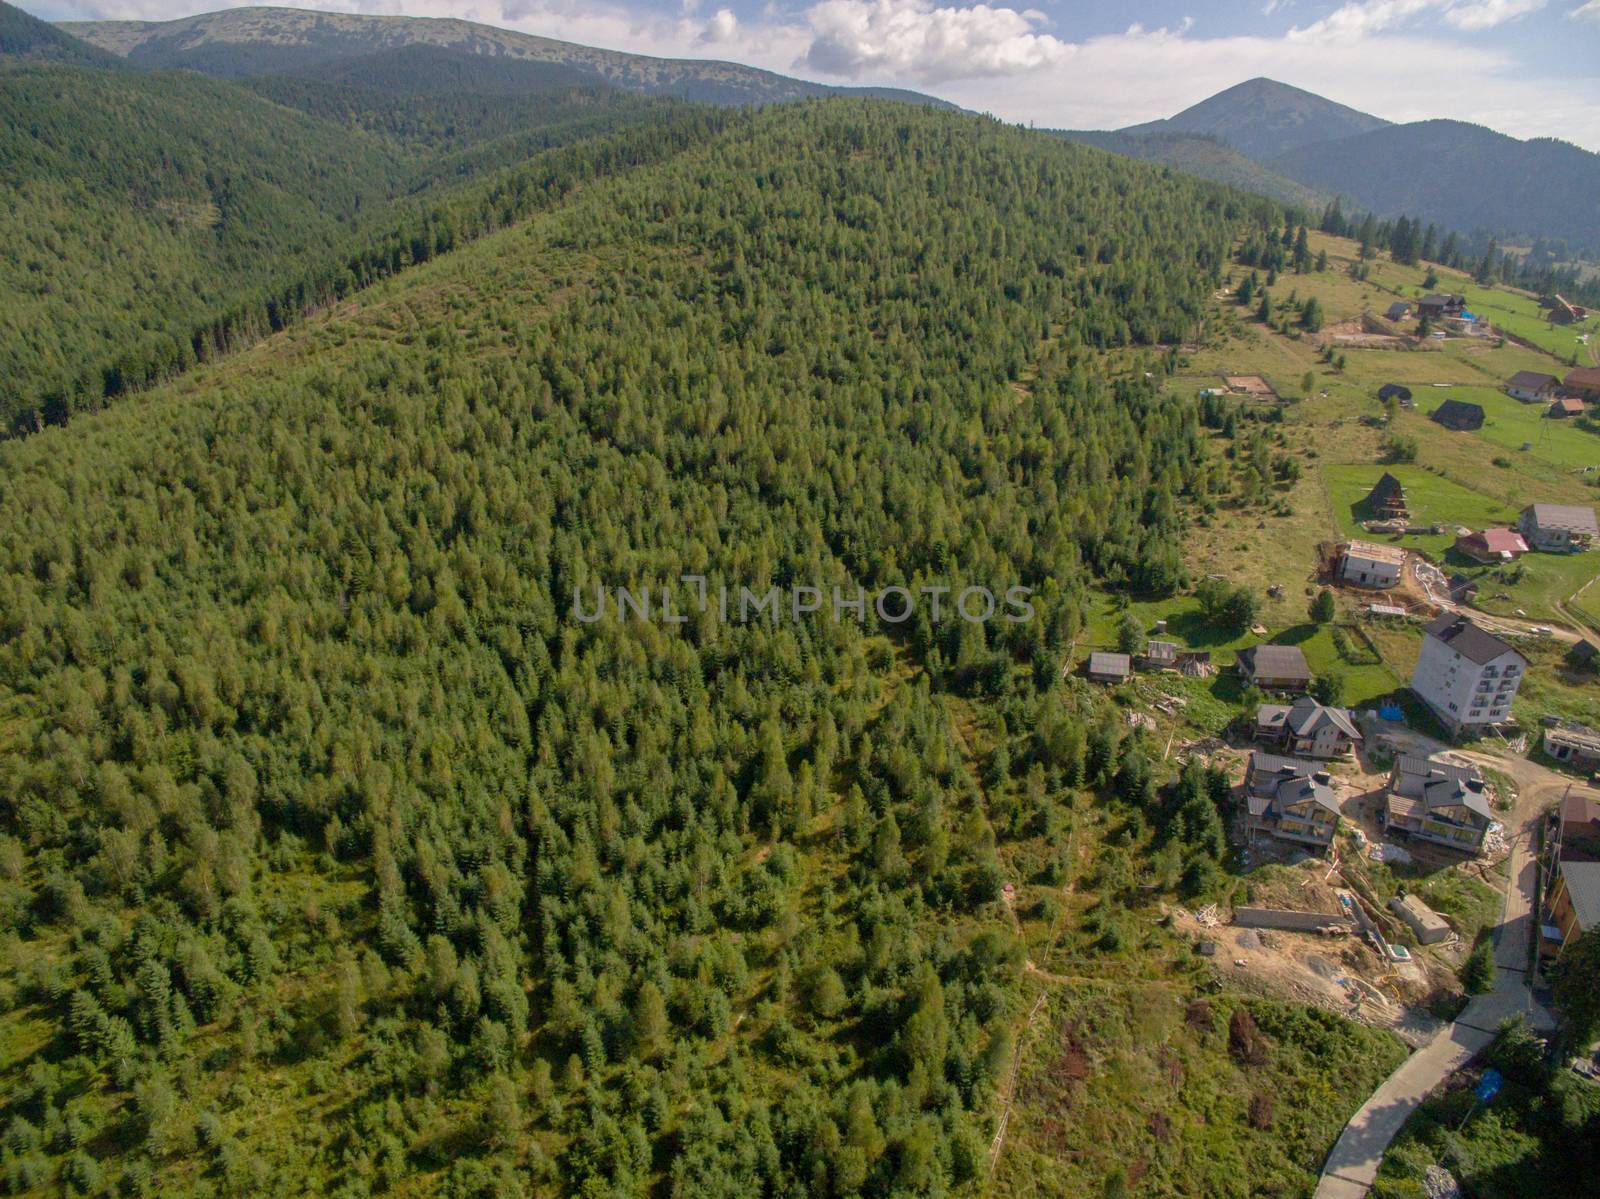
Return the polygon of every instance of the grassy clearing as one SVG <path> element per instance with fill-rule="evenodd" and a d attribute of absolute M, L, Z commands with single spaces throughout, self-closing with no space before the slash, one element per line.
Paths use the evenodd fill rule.
<path fill-rule="evenodd" d="M 1425 553 L 1439 560 L 1456 539 L 1454 529 L 1457 525 L 1476 529 L 1515 521 L 1518 510 L 1419 466 L 1345 465 L 1327 465 L 1323 471 L 1336 520 L 1344 536 L 1367 537 L 1360 523 L 1371 516 L 1364 504 L 1368 493 L 1385 471 L 1394 474 L 1404 486 L 1412 519 L 1415 523 L 1447 525 L 1448 529 L 1444 534 L 1382 538 Z"/>
<path fill-rule="evenodd" d="M 1122 1178 L 1130 1193 L 1227 1199 L 1268 1194 L 1310 1194 L 1318 1165 L 1350 1114 L 1406 1054 L 1398 1039 L 1314 1008 L 1225 994 L 1201 997 L 1210 984 L 1191 989 L 1097 984 L 1051 987 L 1041 1018 L 1050 1022 L 1025 1048 L 1006 1150 L 992 1188 L 997 1195 L 1074 1197 L 1100 1194 L 1110 1178 Z M 1260 1056 L 1252 1062 L 1230 1047 L 1230 1019 L 1244 1011 L 1264 1039 Z"/>

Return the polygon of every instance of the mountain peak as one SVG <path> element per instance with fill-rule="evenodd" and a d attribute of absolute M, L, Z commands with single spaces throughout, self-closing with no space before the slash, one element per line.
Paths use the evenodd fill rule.
<path fill-rule="evenodd" d="M 1306 146 L 1387 127 L 1387 121 L 1276 80 L 1258 76 L 1232 86 L 1180 112 L 1172 118 L 1135 127 L 1136 132 L 1175 132 L 1215 137 L 1259 162 Z"/>

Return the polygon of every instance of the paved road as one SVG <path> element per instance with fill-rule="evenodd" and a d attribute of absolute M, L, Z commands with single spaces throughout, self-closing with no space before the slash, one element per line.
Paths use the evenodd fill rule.
<path fill-rule="evenodd" d="M 1349 1121 L 1325 1163 L 1314 1199 L 1360 1199 L 1368 1193 L 1387 1147 L 1406 1120 L 1430 1092 L 1492 1041 L 1500 1021 L 1522 1012 L 1536 1028 L 1553 1028 L 1553 1016 L 1534 1000 L 1525 975 L 1530 938 L 1537 934 L 1533 906 L 1537 866 L 1533 840 L 1540 813 L 1558 793 L 1552 780 L 1559 778 L 1531 763 L 1468 754 L 1513 775 L 1520 787 L 1501 920 L 1495 931 L 1496 982 L 1493 991 L 1473 998 L 1457 1019 L 1401 1064 Z"/>

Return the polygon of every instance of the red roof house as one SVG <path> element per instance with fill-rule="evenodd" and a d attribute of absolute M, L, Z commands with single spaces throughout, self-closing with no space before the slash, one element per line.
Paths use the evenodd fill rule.
<path fill-rule="evenodd" d="M 1518 531 L 1508 528 L 1494 528 L 1456 538 L 1455 548 L 1463 554 L 1479 562 L 1492 563 L 1507 561 L 1528 552 L 1529 546 Z"/>

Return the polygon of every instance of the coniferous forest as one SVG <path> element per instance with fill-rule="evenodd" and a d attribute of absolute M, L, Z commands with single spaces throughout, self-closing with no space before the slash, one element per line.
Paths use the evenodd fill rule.
<path fill-rule="evenodd" d="M 576 89 L 508 99 L 530 115 L 513 129 L 497 105 L 415 99 L 357 81 L 232 84 L 162 75 L 29 66 L 2 74 L 5 399 L 22 435 L 0 444 L 0 1124 L 0 1185 L 12 1193 L 151 1195 L 933 1195 L 982 1191 L 998 1090 L 1011 1058 L 1024 954 L 1003 914 L 998 843 L 1027 835 L 1064 861 L 1059 811 L 1079 800 L 1140 819 L 1174 803 L 1167 852 L 1188 886 L 1202 889 L 1223 849 L 1215 780 L 1191 771 L 1171 799 L 1115 715 L 1058 687 L 1092 585 L 1163 595 L 1187 584 L 1178 539 L 1223 476 L 1195 406 L 1134 365 L 1198 334 L 1235 244 L 1280 228 L 1282 211 L 1215 186 L 965 114 L 855 99 L 719 111 Z M 685 574 L 735 588 L 1030 587 L 1033 621 L 835 619 L 722 621 L 694 607 Z M 573 592 L 666 586 L 688 620 L 574 619 Z M 975 759 L 950 703 L 981 711 L 1000 747 Z M 1345 1035 L 1330 1020 L 1303 1035 L 1321 1053 Z"/>

